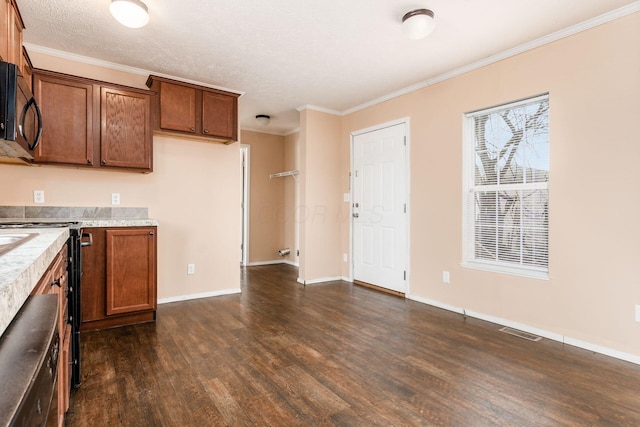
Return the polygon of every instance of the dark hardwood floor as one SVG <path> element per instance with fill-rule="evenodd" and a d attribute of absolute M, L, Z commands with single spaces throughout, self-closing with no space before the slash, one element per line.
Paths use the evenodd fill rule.
<path fill-rule="evenodd" d="M 296 270 L 286 264 L 243 269 L 242 294 L 160 305 L 157 323 L 82 333 L 83 385 L 72 393 L 67 426 L 369 426 L 640 426 L 640 366 L 547 340 L 531 342 L 499 332 L 497 325 L 463 316 L 344 282 L 302 286 L 296 283 Z"/>

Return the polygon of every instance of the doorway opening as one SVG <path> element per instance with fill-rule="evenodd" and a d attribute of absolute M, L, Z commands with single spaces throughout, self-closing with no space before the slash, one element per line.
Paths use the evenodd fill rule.
<path fill-rule="evenodd" d="M 240 265 L 245 267 L 248 263 L 249 255 L 249 204 L 250 182 L 250 146 L 242 144 L 240 149 L 241 175 L 241 231 L 240 254 Z"/>

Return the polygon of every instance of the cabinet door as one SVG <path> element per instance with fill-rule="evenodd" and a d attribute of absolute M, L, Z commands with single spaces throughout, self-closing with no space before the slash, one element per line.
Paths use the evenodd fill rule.
<path fill-rule="evenodd" d="M 150 99 L 149 95 L 103 87 L 101 91 L 101 165 L 149 170 L 151 169 L 152 148 L 152 138 L 150 124 Z"/>
<path fill-rule="evenodd" d="M 134 228 L 110 229 L 106 230 L 106 270 L 107 276 L 106 289 L 107 315 L 123 314 L 156 309 L 156 248 L 155 227 Z"/>
<path fill-rule="evenodd" d="M 202 92 L 202 120 L 203 134 L 207 136 L 218 137 L 233 140 L 237 140 L 237 98 L 233 96 L 204 91 Z"/>
<path fill-rule="evenodd" d="M 71 325 L 66 325 L 65 329 L 60 332 L 61 338 L 61 348 L 59 357 L 58 372 L 58 419 L 63 422 L 58 425 L 64 425 L 64 416 L 69 408 L 69 401 L 71 386 L 71 371 L 70 367 L 71 355 Z"/>
<path fill-rule="evenodd" d="M 80 297 L 81 295 L 81 318 L 83 323 L 104 319 L 106 315 L 105 309 L 106 305 L 106 295 L 105 286 L 106 276 L 105 253 L 105 228 L 84 228 L 82 234 L 90 234 L 92 237 L 93 244 L 82 248 L 82 279 Z"/>
<path fill-rule="evenodd" d="M 33 81 L 34 95 L 39 104 L 44 125 L 41 142 L 35 152 L 34 157 L 36 163 L 53 163 L 83 165 L 93 165 L 93 159 L 94 138 L 93 131 L 93 85 L 59 77 L 41 75 L 34 72 Z"/>
<path fill-rule="evenodd" d="M 10 32 L 11 28 L 9 24 L 10 22 L 10 10 L 11 4 L 10 0 L 0 0 L 0 60 L 7 62 L 9 54 L 9 46 Z"/>
<path fill-rule="evenodd" d="M 196 89 L 184 86 L 164 82 L 160 82 L 160 129 L 192 133 L 196 133 Z"/>
<path fill-rule="evenodd" d="M 33 67 L 31 61 L 25 48 L 23 46 L 22 51 L 22 68 L 21 72 L 24 78 L 27 82 L 29 89 L 33 92 L 32 85 L 32 73 Z"/>
<path fill-rule="evenodd" d="M 15 63 L 21 70 L 22 66 L 22 33 L 24 26 L 15 1 L 12 1 L 9 10 L 10 15 L 9 42 L 8 62 Z"/>

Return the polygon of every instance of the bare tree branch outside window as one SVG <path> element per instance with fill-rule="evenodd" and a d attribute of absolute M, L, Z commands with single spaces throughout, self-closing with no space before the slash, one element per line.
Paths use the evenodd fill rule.
<path fill-rule="evenodd" d="M 524 266 L 548 268 L 548 191 L 549 169 L 549 103 L 546 97 L 533 102 L 522 104 L 474 116 L 475 168 L 474 184 L 472 188 L 474 200 L 474 259 Z"/>

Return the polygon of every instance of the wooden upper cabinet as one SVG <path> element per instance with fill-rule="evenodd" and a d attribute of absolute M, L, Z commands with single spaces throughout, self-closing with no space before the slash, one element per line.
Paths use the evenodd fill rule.
<path fill-rule="evenodd" d="M 197 85 L 182 82 L 151 75 L 147 81 L 147 86 L 157 93 L 152 102 L 152 109 L 154 113 L 153 128 L 161 132 L 189 136 L 201 137 L 220 142 L 229 143 L 235 142 L 238 138 L 238 94 Z"/>
<path fill-rule="evenodd" d="M 29 87 L 32 92 L 32 82 L 33 66 L 27 51 L 23 45 L 22 50 L 22 68 L 21 72 Z"/>
<path fill-rule="evenodd" d="M 22 40 L 23 38 L 22 33 L 24 29 L 24 25 L 15 0 L 13 0 L 9 9 L 10 14 L 9 31 L 9 43 L 8 62 L 18 65 L 18 68 L 22 69 Z"/>
<path fill-rule="evenodd" d="M 119 90 L 107 87 L 101 87 L 101 164 L 107 166 L 146 169 L 151 169 L 151 157 L 152 137 L 150 125 L 150 95 L 123 90 Z"/>
<path fill-rule="evenodd" d="M 24 29 L 24 25 L 17 4 L 15 0 L 0 0 L 0 56 L 3 61 L 13 63 L 22 68 L 22 33 Z"/>
<path fill-rule="evenodd" d="M 33 91 L 41 110 L 43 127 L 42 140 L 34 155 L 34 163 L 68 165 L 148 172 L 152 171 L 152 132 L 150 123 L 151 107 L 151 92 L 141 89 L 131 88 L 74 76 L 36 69 L 33 73 Z"/>
<path fill-rule="evenodd" d="M 43 125 L 42 139 L 34 154 L 35 163 L 48 163 L 93 166 L 94 158 L 93 103 L 94 88 L 92 84 L 54 75 L 42 74 L 36 71 L 33 76 L 33 85 L 34 95 L 40 107 Z"/>
<path fill-rule="evenodd" d="M 234 141 L 237 140 L 237 98 L 213 92 L 202 91 L 202 126 L 204 134 Z"/>
<path fill-rule="evenodd" d="M 9 58 L 9 49 L 10 32 L 11 28 L 10 21 L 11 16 L 10 14 L 11 4 L 11 0 L 0 0 L 0 57 L 3 61 L 7 62 Z"/>
<path fill-rule="evenodd" d="M 162 107 L 160 110 L 160 128 L 168 130 L 192 133 L 196 133 L 196 89 L 166 82 L 160 81 L 160 104 Z"/>

